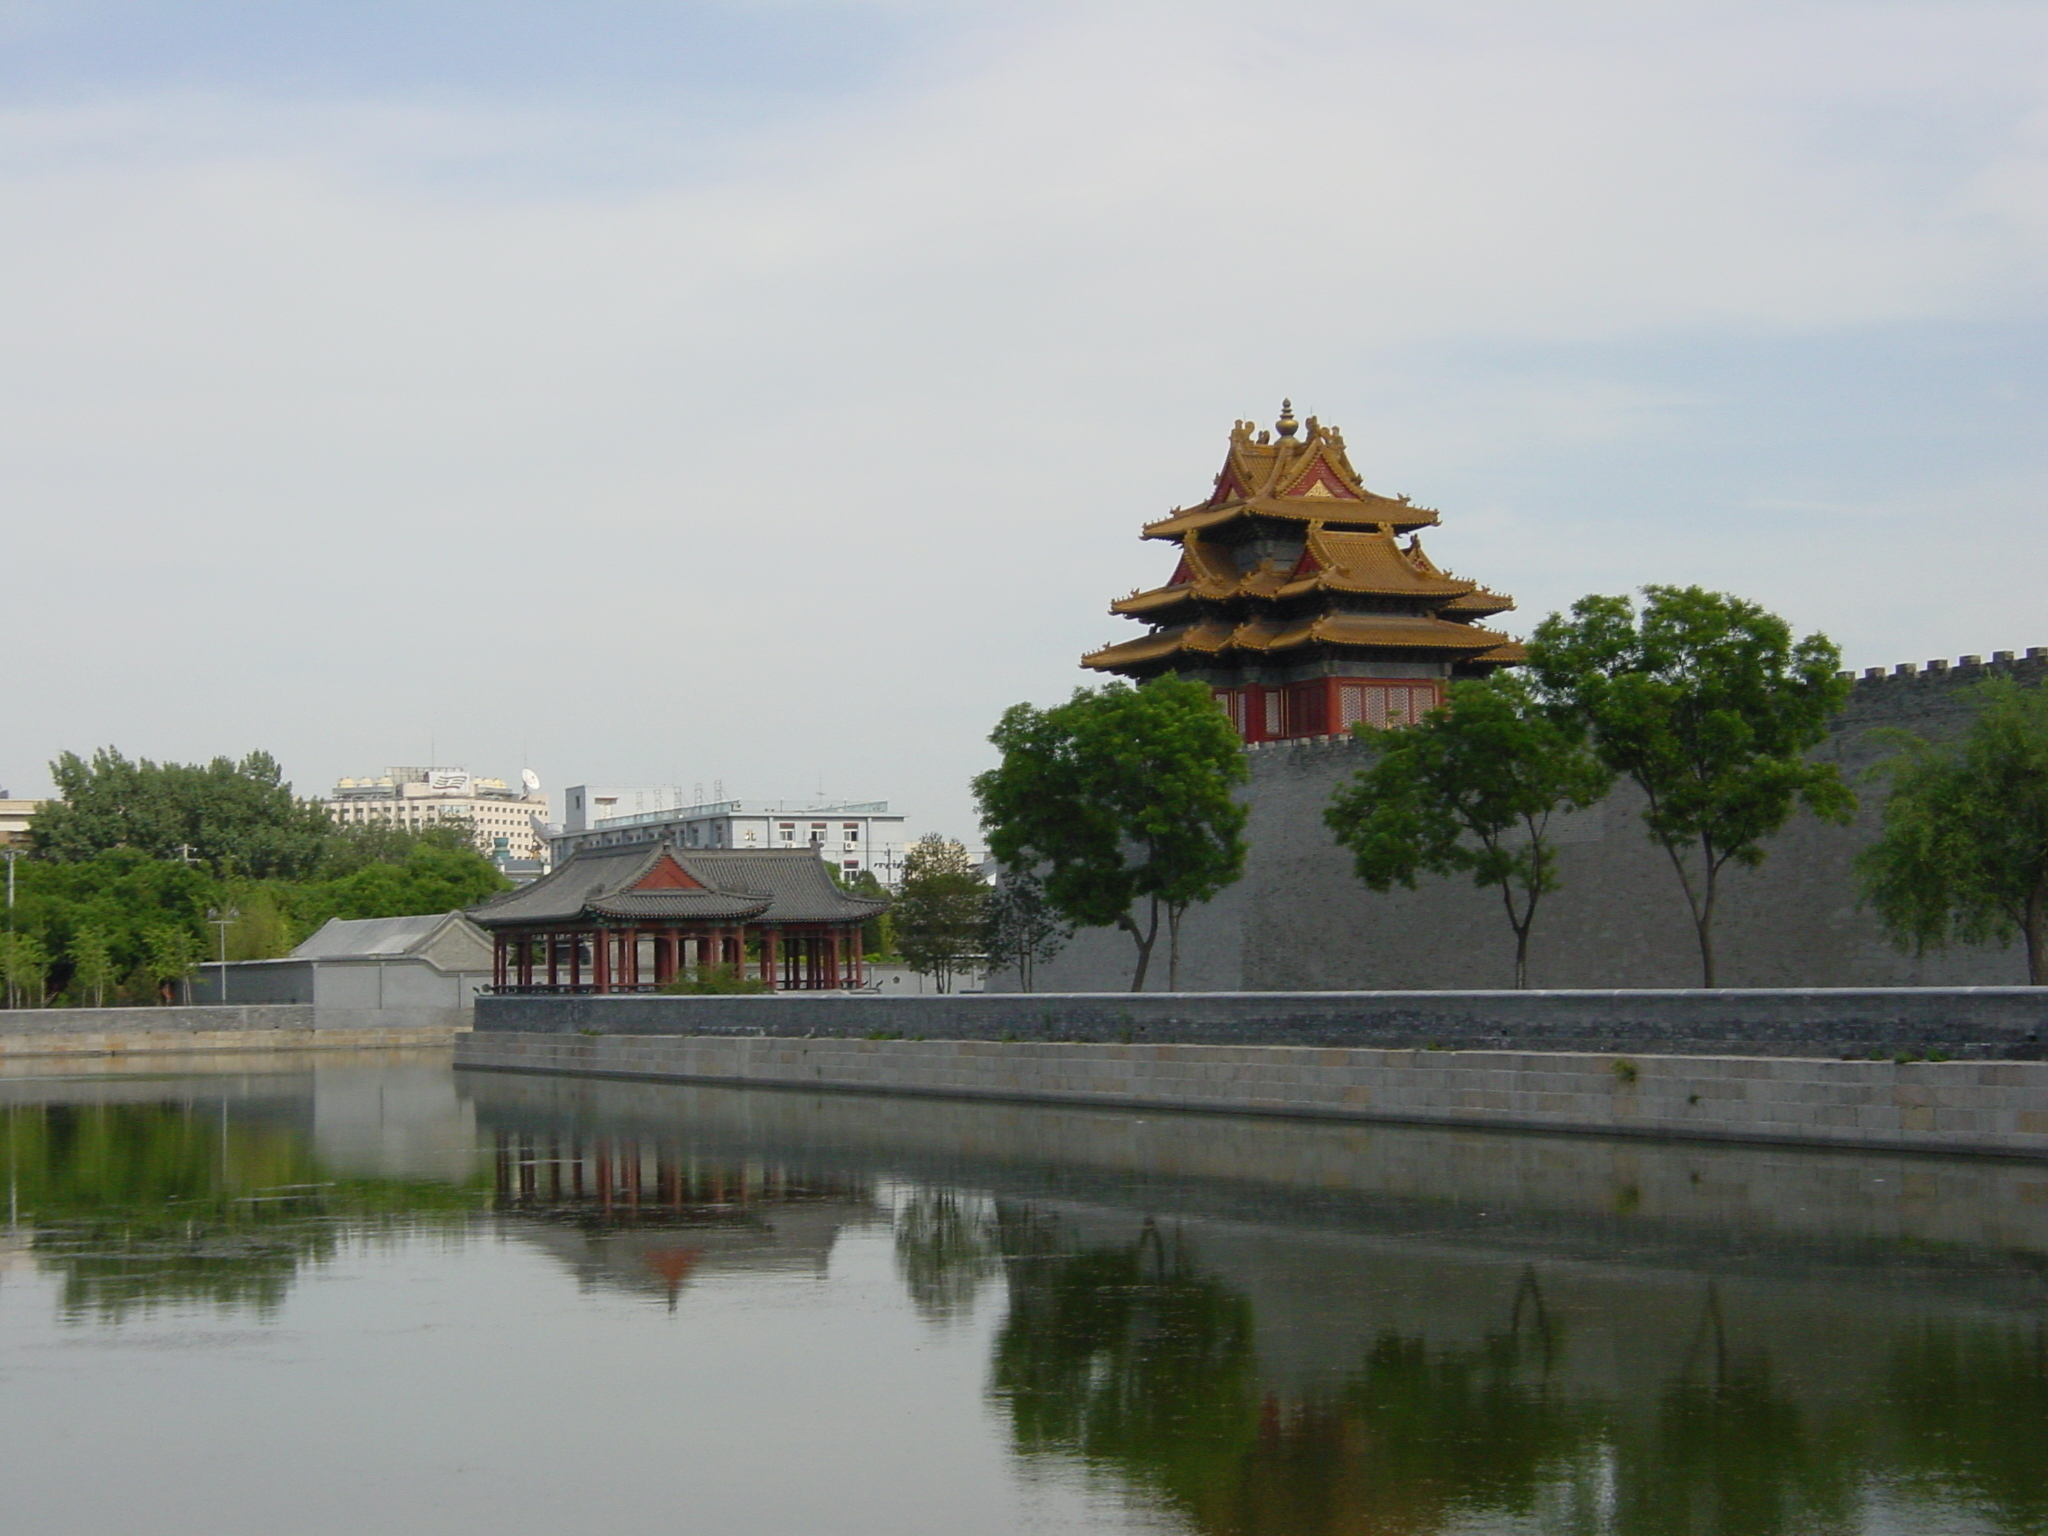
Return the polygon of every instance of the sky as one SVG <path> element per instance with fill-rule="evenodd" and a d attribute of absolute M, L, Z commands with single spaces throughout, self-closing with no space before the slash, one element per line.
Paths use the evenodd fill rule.
<path fill-rule="evenodd" d="M 1301 0 L 1284 8 L 1222 0 L 772 0 L 0 2 L 0 787 L 38 795 L 60 750 L 188 760 L 269 750 L 301 791 L 428 760 L 513 779 L 702 787 L 708 796 L 887 798 L 919 830 L 975 839 L 969 783 L 1005 706 L 1065 698 L 1082 652 L 1137 631 L 1105 606 L 1173 565 L 1139 525 L 1207 495 L 1231 422 L 1295 408 L 1341 427 L 1366 485 L 1441 509 L 1432 558 L 1517 599 L 1516 634 L 1585 593 L 1694 582 L 1761 601 L 1862 667 L 2048 644 L 2048 4 L 1803 0 Z"/>

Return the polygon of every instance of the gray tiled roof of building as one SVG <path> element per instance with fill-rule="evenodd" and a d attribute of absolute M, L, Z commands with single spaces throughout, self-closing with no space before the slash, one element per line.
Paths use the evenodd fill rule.
<path fill-rule="evenodd" d="M 332 919 L 292 950 L 291 959 L 338 959 L 404 955 L 416 952 L 455 915 L 447 913 L 358 920 Z"/>
<path fill-rule="evenodd" d="M 771 922 L 856 922 L 886 909 L 887 900 L 852 896 L 839 889 L 821 859 L 809 848 L 761 850 L 685 850 L 666 844 L 584 850 L 541 879 L 470 910 L 469 916 L 485 927 L 576 921 L 589 914 L 620 918 L 761 920 Z M 633 889 L 663 857 L 671 858 L 704 888 L 700 890 L 669 886 L 642 891 Z"/>

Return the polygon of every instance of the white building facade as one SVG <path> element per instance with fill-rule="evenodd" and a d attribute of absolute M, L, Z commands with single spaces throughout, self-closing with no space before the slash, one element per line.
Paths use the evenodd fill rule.
<path fill-rule="evenodd" d="M 886 886 L 896 883 L 905 851 L 904 815 L 890 812 L 888 802 L 722 800 L 699 804 L 673 804 L 673 791 L 573 786 L 564 792 L 565 817 L 562 829 L 549 836 L 555 865 L 580 849 L 669 841 L 683 848 L 812 848 L 845 878 L 871 873 Z"/>
<path fill-rule="evenodd" d="M 550 805 L 536 778 L 528 771 L 517 788 L 502 780 L 474 776 L 461 768 L 391 767 L 378 778 L 342 778 L 324 805 L 332 819 L 343 826 L 381 825 L 416 831 L 446 822 L 466 822 L 471 826 L 479 852 L 501 864 L 542 861 L 548 852 L 543 832 Z"/>

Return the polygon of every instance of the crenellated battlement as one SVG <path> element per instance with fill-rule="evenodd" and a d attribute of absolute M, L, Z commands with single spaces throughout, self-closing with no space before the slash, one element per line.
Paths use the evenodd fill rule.
<path fill-rule="evenodd" d="M 2032 681 L 2048 674 L 2048 647 L 2029 647 L 2022 653 L 1995 651 L 1988 662 L 1979 654 L 1965 654 L 1952 661 L 1937 657 L 1922 663 L 1902 662 L 1889 669 L 1871 666 L 1858 675 L 1844 670 L 1837 676 L 1854 679 L 1857 691 L 1931 682 L 1975 682 L 1992 675 L 2005 675 Z"/>

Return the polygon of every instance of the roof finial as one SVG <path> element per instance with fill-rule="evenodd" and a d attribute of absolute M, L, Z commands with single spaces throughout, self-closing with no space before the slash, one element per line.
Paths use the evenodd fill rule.
<path fill-rule="evenodd" d="M 1276 424 L 1276 430 L 1281 439 L 1292 439 L 1298 429 L 1298 424 L 1293 414 L 1290 399 L 1283 399 L 1281 416 Z"/>

